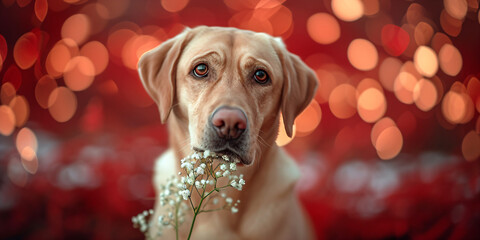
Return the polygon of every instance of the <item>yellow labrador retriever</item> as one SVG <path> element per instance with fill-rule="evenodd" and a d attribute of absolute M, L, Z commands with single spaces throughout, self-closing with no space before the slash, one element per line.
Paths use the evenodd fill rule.
<path fill-rule="evenodd" d="M 193 150 L 200 151 L 209 150 L 229 155 L 240 160 L 239 172 L 244 174 L 246 185 L 241 192 L 236 191 L 228 192 L 229 196 L 240 199 L 239 212 L 235 214 L 225 211 L 214 212 L 198 216 L 191 239 L 312 239 L 314 235 L 308 219 L 304 214 L 294 192 L 294 187 L 299 175 L 299 171 L 294 161 L 274 143 L 278 133 L 280 111 L 282 114 L 286 132 L 290 137 L 295 117 L 309 104 L 313 97 L 317 86 L 317 80 L 314 73 L 301 61 L 299 57 L 288 52 L 281 40 L 265 34 L 231 28 L 207 27 L 202 26 L 187 30 L 144 54 L 139 61 L 139 73 L 146 90 L 158 105 L 162 123 L 168 123 L 170 147 L 156 162 L 153 185 L 157 186 L 171 176 L 180 171 L 180 159 L 191 154 Z M 153 219 L 157 219 L 161 212 L 160 205 L 157 200 Z M 174 237 L 165 230 L 163 237 L 168 240 Z M 149 232 L 155 237 L 156 228 L 152 227 Z M 184 234 L 188 233 L 188 229 L 179 229 Z"/>

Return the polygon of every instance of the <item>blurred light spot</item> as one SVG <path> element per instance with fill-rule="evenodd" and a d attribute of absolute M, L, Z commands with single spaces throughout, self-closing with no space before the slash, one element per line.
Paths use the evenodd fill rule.
<path fill-rule="evenodd" d="M 467 161 L 472 161 L 477 160 L 480 156 L 480 135 L 473 130 L 469 131 L 462 141 L 462 153 L 464 157 Z"/>
<path fill-rule="evenodd" d="M 418 76 L 416 76 L 417 72 L 416 72 L 415 68 L 411 62 L 406 62 L 402 67 L 398 75 L 395 80 L 394 85 L 394 93 L 398 100 L 403 103 L 408 104 L 412 104 L 414 101 L 413 96 L 413 92 L 418 80 Z"/>
<path fill-rule="evenodd" d="M 3 83 L 0 90 L 0 99 L 1 101 L 4 105 L 8 105 L 12 99 L 16 96 L 16 92 L 15 88 L 12 83 L 8 82 Z"/>
<path fill-rule="evenodd" d="M 321 121 L 322 116 L 322 112 L 320 107 L 316 100 L 314 98 L 301 114 L 295 119 L 296 130 L 297 136 L 302 137 L 302 136 L 306 136 L 312 133 L 317 127 Z"/>
<path fill-rule="evenodd" d="M 38 160 L 36 154 L 36 152 L 30 147 L 28 146 L 24 148 L 23 149 L 20 153 L 21 159 L 22 164 L 25 170 L 31 174 L 35 174 L 37 172 L 38 168 Z"/>
<path fill-rule="evenodd" d="M 440 32 L 437 32 L 433 37 L 431 43 L 432 48 L 438 53 L 443 46 L 443 45 L 448 44 L 452 44 L 452 42 L 449 37 L 445 34 Z"/>
<path fill-rule="evenodd" d="M 448 14 L 457 19 L 460 20 L 464 19 L 467 13 L 468 8 L 467 1 L 465 0 L 443 0 L 445 9 L 448 13 Z"/>
<path fill-rule="evenodd" d="M 32 0 L 16 0 L 17 3 L 19 7 L 23 8 L 24 7 L 28 5 L 29 5 Z"/>
<path fill-rule="evenodd" d="M 130 0 L 98 0 L 98 3 L 102 4 L 108 11 L 108 15 L 105 17 L 108 19 L 113 19 L 122 16 L 130 5 Z"/>
<path fill-rule="evenodd" d="M 419 73 L 427 77 L 433 77 L 436 73 L 438 69 L 438 60 L 435 52 L 431 48 L 424 46 L 419 46 L 415 52 L 414 57 L 414 64 Z"/>
<path fill-rule="evenodd" d="M 362 1 L 364 5 L 364 13 L 365 15 L 370 16 L 377 14 L 379 12 L 380 6 L 379 0 L 362 0 Z"/>
<path fill-rule="evenodd" d="M 98 85 L 99 92 L 105 95 L 113 95 L 117 93 L 118 93 L 118 87 L 116 83 L 112 79 L 108 79 L 110 80 L 107 80 Z"/>
<path fill-rule="evenodd" d="M 349 118 L 356 113 L 356 89 L 352 85 L 348 84 L 340 84 L 331 91 L 329 98 L 329 106 L 331 111 L 337 118 L 344 119 Z"/>
<path fill-rule="evenodd" d="M 374 45 L 370 41 L 363 39 L 354 39 L 349 45 L 347 51 L 348 58 L 350 63 L 356 68 L 360 70 L 366 71 L 371 70 L 377 65 L 378 61 L 378 53 Z"/>
<path fill-rule="evenodd" d="M 48 10 L 48 1 L 46 0 L 35 0 L 35 3 L 34 8 L 36 17 L 37 17 L 40 22 L 43 22 L 47 14 Z"/>
<path fill-rule="evenodd" d="M 443 114 L 447 120 L 451 123 L 458 123 L 462 122 L 462 121 L 466 115 L 467 111 L 467 104 L 466 100 L 462 94 L 455 91 L 450 91 L 446 93 L 443 99 L 442 106 L 442 110 Z"/>
<path fill-rule="evenodd" d="M 392 126 L 385 129 L 379 134 L 375 144 L 375 147 L 377 151 L 377 154 L 381 159 L 386 160 L 391 159 L 398 155 L 402 148 L 403 144 L 403 138 L 401 133 L 397 126 Z"/>
<path fill-rule="evenodd" d="M 439 52 L 439 59 L 440 67 L 444 73 L 450 76 L 456 76 L 460 71 L 462 67 L 463 63 L 462 57 L 461 54 L 457 48 L 450 44 L 444 44 L 441 48 Z"/>
<path fill-rule="evenodd" d="M 5 135 L 3 136 L 8 136 L 14 131 L 15 127 L 15 117 L 14 113 L 10 107 L 6 105 L 0 105 L 0 134 Z"/>
<path fill-rule="evenodd" d="M 367 165 L 360 161 L 356 161 L 352 162 L 349 162 L 340 166 L 336 171 L 334 175 L 334 185 L 338 190 L 340 192 L 350 193 L 354 193 L 359 191 L 366 186 L 370 179 L 370 171 Z"/>
<path fill-rule="evenodd" d="M 93 35 L 100 33 L 104 30 L 107 24 L 107 21 L 105 17 L 100 16 L 99 12 L 101 12 L 105 15 L 108 15 L 108 11 L 104 6 L 99 3 L 91 3 L 84 5 L 81 10 L 76 13 L 83 14 L 88 18 L 90 25 L 90 31 L 88 35 L 92 36 Z"/>
<path fill-rule="evenodd" d="M 392 193 L 396 191 L 400 184 L 399 174 L 394 169 L 381 165 L 380 165 L 372 175 L 370 179 L 369 186 L 374 193 L 376 198 L 383 198 L 388 196 Z"/>
<path fill-rule="evenodd" d="M 22 69 L 26 69 L 30 68 L 34 64 L 38 57 L 39 53 L 39 45 L 37 37 L 33 32 L 29 32 L 22 35 L 17 41 L 15 45 L 13 50 L 13 54 L 16 64 Z"/>
<path fill-rule="evenodd" d="M 164 9 L 169 12 L 178 12 L 185 8 L 189 1 L 190 0 L 161 0 L 161 4 Z"/>
<path fill-rule="evenodd" d="M 451 16 L 444 10 L 442 10 L 440 17 L 440 24 L 445 33 L 453 37 L 457 37 L 460 34 L 463 22 L 462 21 Z"/>
<path fill-rule="evenodd" d="M 77 107 L 77 100 L 75 94 L 69 89 L 65 87 L 59 87 L 52 91 L 49 97 L 48 105 L 49 107 L 49 111 L 51 115 L 56 121 L 61 122 L 65 122 L 71 119 L 76 111 Z"/>
<path fill-rule="evenodd" d="M 24 170 L 21 163 L 20 163 L 19 159 L 12 158 L 8 163 L 7 170 L 7 175 L 11 182 L 15 184 L 16 186 L 23 187 L 25 186 L 28 180 L 28 176 L 26 172 Z"/>
<path fill-rule="evenodd" d="M 50 95 L 53 90 L 57 88 L 57 84 L 55 80 L 50 76 L 46 75 L 41 78 L 40 78 L 35 87 L 35 97 L 38 103 L 42 108 L 47 109 L 48 107 L 48 100 Z"/>
<path fill-rule="evenodd" d="M 390 16 L 385 13 L 381 12 L 379 12 L 379 13 L 373 16 L 371 16 L 365 19 L 365 31 L 368 38 L 370 40 L 375 44 L 378 45 L 384 45 L 382 42 L 381 36 L 382 30 L 385 25 L 391 24 L 394 22 L 393 21 Z"/>
<path fill-rule="evenodd" d="M 15 64 L 11 64 L 5 72 L 3 77 L 3 81 L 1 82 L 5 83 L 9 82 L 10 83 L 14 86 L 15 90 L 18 91 L 22 83 L 22 74 L 19 69 Z"/>
<path fill-rule="evenodd" d="M 316 42 L 322 44 L 330 44 L 338 40 L 340 36 L 340 26 L 337 20 L 331 15 L 327 13 L 316 13 L 308 18 L 307 25 L 307 30 L 310 37 Z"/>
<path fill-rule="evenodd" d="M 8 50 L 7 43 L 5 39 L 1 33 L 0 36 L 0 63 L 3 63 L 5 60 L 7 56 Z M 0 64 L 0 72 L 2 68 L 1 67 L 2 64 Z"/>
<path fill-rule="evenodd" d="M 136 70 L 138 61 L 143 54 L 148 51 L 159 45 L 161 42 L 155 38 L 151 36 L 143 35 L 135 36 L 126 42 L 122 52 L 122 60 L 125 66 L 131 69 Z"/>
<path fill-rule="evenodd" d="M 426 15 L 426 11 L 424 7 L 418 3 L 412 3 L 408 8 L 405 15 L 406 19 L 409 24 L 415 25 L 421 21 L 425 16 Z"/>
<path fill-rule="evenodd" d="M 430 81 L 422 78 L 417 83 L 414 89 L 413 94 L 413 98 L 415 103 L 417 107 L 423 111 L 428 111 L 434 107 L 437 102 L 438 95 L 437 92 L 435 85 Z"/>
<path fill-rule="evenodd" d="M 37 139 L 33 131 L 26 127 L 23 127 L 17 134 L 16 140 L 16 144 L 17 152 L 21 154 L 24 149 L 28 147 L 29 148 L 31 148 L 35 153 L 38 149 L 38 144 Z"/>
<path fill-rule="evenodd" d="M 335 77 L 330 71 L 322 69 L 319 69 L 315 71 L 320 84 L 322 87 L 318 88 L 317 93 L 317 99 L 320 104 L 327 102 L 329 98 L 329 96 L 331 92 L 336 86 L 337 85 Z"/>
<path fill-rule="evenodd" d="M 362 17 L 364 13 L 364 9 L 363 4 L 360 0 L 332 0 L 331 5 L 333 13 L 340 19 L 344 21 L 349 22 L 357 20 Z"/>
<path fill-rule="evenodd" d="M 107 42 L 107 46 L 110 53 L 112 55 L 118 59 L 122 59 L 122 51 L 126 43 L 132 38 L 137 35 L 135 32 L 129 29 L 120 29 L 111 33 L 108 38 Z"/>
<path fill-rule="evenodd" d="M 236 27 L 241 29 L 245 29 L 258 32 L 263 32 L 268 34 L 273 35 L 273 28 L 272 24 L 267 17 L 271 14 L 265 14 L 271 11 L 270 10 L 260 9 L 256 9 L 252 10 L 243 11 L 239 12 L 231 17 L 229 21 L 229 26 Z"/>
<path fill-rule="evenodd" d="M 66 19 L 61 29 L 61 34 L 62 38 L 70 38 L 75 41 L 77 45 L 81 45 L 85 40 L 87 40 L 90 34 L 91 28 L 90 23 L 91 25 L 89 18 L 84 14 L 75 14 Z"/>
<path fill-rule="evenodd" d="M 371 89 L 369 88 L 374 88 L 378 90 L 382 93 L 383 93 L 383 89 L 379 82 L 374 79 L 370 78 L 364 78 L 358 83 L 357 88 L 357 98 L 366 90 Z"/>
<path fill-rule="evenodd" d="M 286 7 L 282 5 L 281 5 L 276 8 L 272 9 L 273 13 L 269 18 L 269 21 L 272 25 L 273 31 L 273 35 L 275 36 L 279 36 L 287 32 L 291 28 L 293 20 L 292 13 L 289 8 Z"/>
<path fill-rule="evenodd" d="M 417 24 L 414 31 L 414 35 L 415 41 L 417 45 L 428 45 L 434 33 L 434 30 L 431 25 L 427 23 L 422 21 Z"/>
<path fill-rule="evenodd" d="M 434 85 L 436 89 L 437 95 L 437 100 L 435 104 L 435 105 L 439 103 L 442 99 L 444 93 L 444 89 L 443 84 L 439 77 L 435 76 L 429 80 L 434 84 Z"/>
<path fill-rule="evenodd" d="M 402 68 L 402 63 L 399 59 L 391 57 L 386 57 L 388 58 L 384 59 L 379 68 L 379 79 L 381 83 L 384 88 L 390 91 L 394 91 L 394 84 L 395 80 L 400 72 L 401 66 Z"/>
<path fill-rule="evenodd" d="M 470 97 L 471 97 L 473 102 L 476 106 L 477 111 L 480 113 L 480 80 L 476 77 L 473 76 L 468 78 L 467 88 L 467 92 Z"/>
<path fill-rule="evenodd" d="M 418 46 L 415 41 L 414 38 L 414 36 L 415 26 L 411 24 L 404 24 L 400 27 L 408 34 L 409 38 L 409 40 L 408 45 L 402 54 L 404 56 L 409 57 L 407 58 L 413 57 L 414 53 Z"/>
<path fill-rule="evenodd" d="M 66 66 L 64 76 L 65 83 L 67 87 L 74 91 L 80 91 L 84 90 L 90 86 L 93 82 L 94 78 L 95 70 L 94 66 L 92 62 L 89 58 L 82 56 L 76 56 L 69 61 Z"/>
<path fill-rule="evenodd" d="M 30 112 L 30 108 L 26 99 L 24 96 L 16 96 L 10 101 L 9 105 L 15 115 L 15 126 L 20 127 L 24 125 L 28 119 Z"/>
<path fill-rule="evenodd" d="M 61 77 L 64 72 L 66 66 L 69 62 L 78 52 L 78 47 L 76 43 L 71 39 L 64 39 L 57 42 L 52 48 L 48 54 L 46 59 L 45 66 L 47 73 L 55 78 Z"/>
<path fill-rule="evenodd" d="M 371 138 L 372 144 L 375 148 L 377 140 L 381 132 L 382 132 L 386 129 L 393 126 L 396 126 L 395 122 L 390 118 L 389 117 L 385 117 L 376 122 L 372 128 L 371 133 Z"/>
<path fill-rule="evenodd" d="M 108 64 L 109 59 L 108 54 L 108 52 L 105 46 L 101 43 L 97 41 L 92 41 L 87 43 L 81 48 L 80 53 L 82 55 L 90 59 L 93 64 L 95 71 L 95 75 L 97 75 L 103 72 L 106 68 Z"/>
<path fill-rule="evenodd" d="M 284 124 L 283 119 L 283 117 L 280 113 L 279 122 L 280 120 L 279 126 L 279 130 L 278 135 L 276 139 L 276 144 L 281 147 L 282 146 L 284 146 L 291 142 L 295 137 L 296 135 L 296 126 L 294 123 L 292 130 L 292 135 L 291 139 L 286 133 Z"/>
<path fill-rule="evenodd" d="M 372 87 L 366 90 L 361 93 L 358 99 L 358 104 L 357 106 L 359 115 L 365 122 L 372 123 L 376 121 L 381 118 L 385 114 L 387 107 L 386 99 L 382 92 L 377 89 Z"/>
<path fill-rule="evenodd" d="M 381 42 L 384 48 L 387 53 L 393 56 L 398 56 L 402 54 L 407 48 L 409 46 L 410 40 L 409 34 L 405 30 L 398 26 L 391 24 L 386 24 L 381 30 Z"/>

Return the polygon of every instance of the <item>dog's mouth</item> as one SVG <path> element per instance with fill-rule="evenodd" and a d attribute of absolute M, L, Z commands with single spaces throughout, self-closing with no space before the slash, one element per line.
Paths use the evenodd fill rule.
<path fill-rule="evenodd" d="M 252 162 L 250 161 L 248 161 L 245 157 L 238 153 L 234 150 L 228 147 L 224 147 L 226 148 L 218 149 L 208 149 L 211 151 L 216 153 L 220 155 L 224 155 L 228 156 L 230 160 L 232 160 L 238 164 L 243 165 L 248 165 Z M 206 149 L 201 148 L 197 147 L 193 147 L 193 150 L 199 152 L 204 152 Z"/>

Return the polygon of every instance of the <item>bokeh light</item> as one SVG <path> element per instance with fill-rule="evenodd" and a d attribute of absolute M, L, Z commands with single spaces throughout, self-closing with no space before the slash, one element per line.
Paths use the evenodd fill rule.
<path fill-rule="evenodd" d="M 413 92 L 413 98 L 416 106 L 423 111 L 428 111 L 432 109 L 435 105 L 437 102 L 438 95 L 437 90 L 434 84 L 429 80 L 422 78 L 417 82 Z"/>
<path fill-rule="evenodd" d="M 408 33 L 402 28 L 392 24 L 387 24 L 382 27 L 381 32 L 381 42 L 386 52 L 393 56 L 398 56 L 402 54 L 406 50 L 409 45 L 410 41 L 410 37 Z"/>
<path fill-rule="evenodd" d="M 58 87 L 52 91 L 49 97 L 48 102 L 48 109 L 51 115 L 56 121 L 61 122 L 65 122 L 71 119 L 75 113 L 77 108 L 77 99 L 74 93 L 69 89 L 65 87 Z"/>
<path fill-rule="evenodd" d="M 91 24 L 89 18 L 84 14 L 75 14 L 71 16 L 70 16 L 64 23 L 61 30 L 61 34 L 62 38 L 69 38 L 75 41 L 77 45 L 80 45 L 86 41 L 90 34 L 91 28 Z"/>
<path fill-rule="evenodd" d="M 414 57 L 414 63 L 416 68 L 418 72 L 424 76 L 429 77 L 433 77 L 436 73 L 438 69 L 438 61 L 436 53 L 431 48 L 424 46 L 419 46 L 415 52 Z"/>
<path fill-rule="evenodd" d="M 25 148 L 29 148 L 35 152 L 37 152 L 38 148 L 38 143 L 37 138 L 35 134 L 30 128 L 25 127 L 21 129 L 17 132 L 16 139 L 16 148 L 19 154 L 21 154 Z M 28 156 L 24 156 L 27 157 L 28 159 Z"/>
<path fill-rule="evenodd" d="M 52 48 L 48 54 L 46 59 L 45 66 L 47 72 L 51 77 L 57 78 L 63 75 L 66 66 L 70 61 L 73 57 L 77 55 L 79 51 L 78 46 L 74 40 L 68 38 L 58 41 Z"/>
<path fill-rule="evenodd" d="M 400 152 L 403 146 L 403 138 L 401 133 L 397 126 L 392 126 L 387 128 L 380 132 L 376 141 L 375 146 L 378 155 L 381 159 L 386 160 L 391 159 L 397 156 Z"/>
<path fill-rule="evenodd" d="M 342 119 L 346 119 L 352 117 L 356 112 L 356 108 L 357 104 L 356 99 L 356 91 L 355 87 L 349 84 L 340 84 L 332 90 L 329 96 L 329 102 L 330 111 L 338 118 Z"/>
<path fill-rule="evenodd" d="M 364 9 L 362 1 L 358 0 L 332 0 L 331 5 L 333 13 L 340 19 L 344 21 L 349 22 L 357 20 L 362 17 L 364 13 Z"/>
<path fill-rule="evenodd" d="M 480 157 L 480 137 L 479 133 L 478 133 L 473 130 L 472 130 L 467 133 L 463 139 L 462 144 L 462 152 L 464 157 L 467 161 L 471 161 L 476 160 Z"/>
<path fill-rule="evenodd" d="M 401 69 L 403 64 L 402 63 L 398 58 L 390 57 L 386 57 L 380 65 L 379 70 L 379 79 L 383 87 L 388 90 L 393 92 L 394 90 L 394 84 L 397 77 L 400 72 Z"/>
<path fill-rule="evenodd" d="M 21 36 L 17 41 L 14 47 L 13 52 L 14 59 L 18 66 L 22 69 L 26 69 L 30 68 L 34 64 L 38 57 L 39 51 L 39 43 L 36 35 L 32 32 L 28 32 Z"/>
<path fill-rule="evenodd" d="M 15 115 L 15 126 L 20 127 L 24 125 L 27 121 L 30 113 L 30 108 L 27 99 L 23 96 L 17 95 L 19 96 L 15 96 L 10 102 L 9 105 Z"/>
<path fill-rule="evenodd" d="M 358 103 L 357 107 L 359 116 L 366 122 L 372 123 L 376 121 L 381 118 L 385 114 L 387 107 L 387 103 L 385 98 L 382 92 L 376 88 L 372 87 L 363 91 L 358 98 Z"/>
<path fill-rule="evenodd" d="M 463 64 L 463 62 L 461 54 L 458 49 L 451 44 L 446 43 L 448 44 L 445 44 L 440 48 L 439 55 L 438 54 L 439 59 L 440 67 L 444 73 L 450 76 L 457 76 L 461 69 Z"/>
<path fill-rule="evenodd" d="M 408 104 L 412 104 L 414 101 L 413 95 L 414 89 L 420 77 L 418 73 L 415 69 L 412 62 L 408 61 L 408 62 L 404 63 L 399 73 L 395 79 L 394 84 L 394 93 L 398 100 L 403 103 Z"/>
<path fill-rule="evenodd" d="M 48 12 L 48 1 L 46 0 L 35 0 L 34 10 L 36 16 L 40 22 L 43 22 Z"/>
<path fill-rule="evenodd" d="M 97 41 L 93 41 L 86 43 L 80 50 L 80 55 L 87 57 L 92 63 L 94 67 L 95 71 L 94 70 L 96 76 L 103 72 L 106 68 L 108 64 L 109 60 L 108 52 L 105 46 L 101 43 Z"/>
<path fill-rule="evenodd" d="M 307 22 L 307 30 L 309 35 L 312 39 L 318 43 L 323 44 L 330 44 L 336 41 L 340 38 L 341 33 L 339 24 L 337 20 L 331 15 L 327 13 L 317 13 L 311 16 L 310 16 Z"/>
<path fill-rule="evenodd" d="M 466 16 L 468 8 L 467 1 L 465 0 L 443 0 L 445 9 L 448 13 L 448 14 L 457 19 L 462 20 Z"/>
<path fill-rule="evenodd" d="M 378 53 L 374 45 L 369 41 L 365 39 L 354 39 L 349 45 L 347 51 L 348 60 L 353 66 L 359 70 L 366 71 L 371 70 L 377 66 L 378 60 Z"/>
<path fill-rule="evenodd" d="M 433 28 L 429 23 L 425 22 L 421 21 L 423 22 L 419 22 L 415 27 L 414 34 L 415 41 L 417 45 L 429 45 L 434 33 L 434 29 Z"/>
<path fill-rule="evenodd" d="M 11 108 L 7 105 L 0 105 L 0 134 L 1 134 L 5 136 L 9 136 L 14 131 L 15 127 L 15 115 Z"/>
<path fill-rule="evenodd" d="M 82 56 L 77 56 L 69 60 L 69 61 L 65 67 L 64 79 L 67 87 L 74 91 L 80 91 L 84 90 L 90 86 L 93 82 L 95 73 L 95 68 L 92 62 L 89 58 Z"/>
<path fill-rule="evenodd" d="M 1 85 L 0 92 L 0 97 L 1 103 L 5 104 L 3 105 L 8 105 L 12 99 L 16 96 L 16 90 L 13 84 L 9 82 L 5 82 L 5 83 Z"/>
<path fill-rule="evenodd" d="M 189 1 L 190 0 L 161 0 L 161 4 L 164 9 L 170 12 L 177 12 L 185 8 Z"/>
<path fill-rule="evenodd" d="M 39 79 L 35 87 L 35 97 L 37 101 L 37 102 L 43 109 L 47 109 L 48 107 L 48 100 L 50 95 L 53 90 L 57 88 L 57 82 L 49 75 L 45 75 Z"/>

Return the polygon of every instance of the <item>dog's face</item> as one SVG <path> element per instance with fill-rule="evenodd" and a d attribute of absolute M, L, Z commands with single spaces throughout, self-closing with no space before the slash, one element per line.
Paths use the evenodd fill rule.
<path fill-rule="evenodd" d="M 282 110 L 287 134 L 291 134 L 294 119 L 308 104 L 312 98 L 317 85 L 315 76 L 309 68 L 295 56 L 286 51 L 282 42 L 265 34 L 228 28 L 218 28 L 198 27 L 184 32 L 142 56 L 139 65 L 140 76 L 148 92 L 158 104 L 162 121 L 165 122 L 172 110 L 176 120 L 186 125 L 184 130 L 188 132 L 191 148 L 198 150 L 209 150 L 228 154 L 247 166 L 260 157 L 263 151 L 274 143 L 278 129 L 278 114 Z"/>

